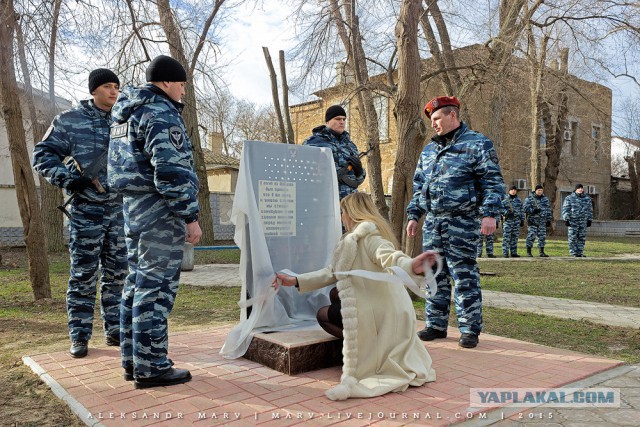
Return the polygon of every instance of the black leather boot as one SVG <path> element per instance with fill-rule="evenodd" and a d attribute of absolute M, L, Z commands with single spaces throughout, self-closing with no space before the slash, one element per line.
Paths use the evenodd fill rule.
<path fill-rule="evenodd" d="M 528 257 L 533 257 L 531 250 L 532 252 L 532 248 L 528 247 L 526 248 L 527 254 Z"/>
<path fill-rule="evenodd" d="M 447 338 L 447 330 L 438 330 L 430 327 L 426 327 L 417 333 L 418 337 L 423 341 L 430 341 L 441 338 Z"/>
<path fill-rule="evenodd" d="M 73 341 L 69 351 L 71 356 L 75 358 L 81 358 L 85 357 L 88 353 L 88 342 L 84 340 L 77 340 Z"/>
<path fill-rule="evenodd" d="M 168 371 L 161 375 L 149 378 L 138 378 L 133 381 L 136 389 L 155 387 L 168 386 L 180 384 L 190 381 L 192 377 L 189 371 L 185 369 L 170 368 Z"/>
<path fill-rule="evenodd" d="M 540 248 L 540 257 L 550 257 L 544 252 L 544 248 Z"/>

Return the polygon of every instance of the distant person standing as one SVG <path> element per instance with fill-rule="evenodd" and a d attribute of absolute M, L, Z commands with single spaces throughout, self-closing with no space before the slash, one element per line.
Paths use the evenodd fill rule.
<path fill-rule="evenodd" d="M 510 256 L 514 258 L 521 257 L 517 253 L 517 249 L 520 227 L 524 226 L 524 219 L 523 204 L 521 200 L 517 195 L 517 186 L 511 186 L 508 195 L 502 200 L 503 232 L 502 249 L 503 255 L 506 259 Z"/>
<path fill-rule="evenodd" d="M 173 307 L 178 288 L 185 241 L 196 245 L 202 234 L 198 221 L 199 208 L 197 200 L 198 180 L 194 168 L 192 148 L 181 114 L 183 107 L 180 101 L 185 92 L 186 72 L 178 60 L 162 55 L 152 60 L 146 71 L 147 84 L 140 87 L 126 87 L 114 107 L 113 114 L 116 124 L 112 127 L 108 174 L 109 184 L 123 194 L 126 238 L 129 264 L 129 273 L 123 294 L 121 318 L 122 362 L 126 380 L 135 380 L 135 388 L 175 385 L 189 381 L 192 375 L 188 370 L 173 368 L 173 362 L 168 357 L 168 317 Z"/>
<path fill-rule="evenodd" d="M 528 230 L 526 240 L 527 256 L 532 257 L 532 246 L 537 238 L 540 257 L 548 257 L 544 250 L 546 243 L 546 227 L 551 226 L 552 216 L 549 199 L 543 193 L 543 185 L 537 184 L 534 192 L 528 196 L 523 205 L 523 209 L 527 217 Z"/>
<path fill-rule="evenodd" d="M 351 141 L 349 133 L 345 130 L 346 118 L 346 111 L 339 105 L 333 105 L 326 110 L 325 115 L 325 125 L 318 126 L 312 130 L 313 135 L 307 138 L 302 145 L 330 148 L 332 152 L 336 170 L 339 188 L 339 198 L 340 200 L 347 195 L 357 191 L 358 186 L 362 184 L 366 176 L 366 172 L 362 165 L 356 145 Z"/>
<path fill-rule="evenodd" d="M 482 299 L 476 254 L 480 233 L 488 236 L 496 230 L 496 218 L 500 213 L 501 199 L 505 190 L 497 155 L 492 141 L 482 134 L 471 130 L 460 120 L 459 111 L 460 103 L 456 97 L 440 96 L 429 101 L 423 110 L 437 134 L 424 149 L 419 158 L 413 181 L 413 197 L 407 209 L 408 221 L 406 232 L 411 238 L 417 234 L 418 220 L 425 215 L 423 230 L 423 251 L 430 250 L 436 251 L 444 260 L 442 272 L 436 277 L 437 285 L 436 295 L 426 299 L 426 326 L 417 336 L 424 342 L 447 337 L 452 288 L 451 279 L 454 283 L 454 298 L 460 335 L 459 346 L 466 348 L 477 347 L 482 329 Z"/>
<path fill-rule="evenodd" d="M 592 223 L 593 211 L 592 202 L 590 197 L 584 193 L 584 189 L 582 184 L 578 183 L 575 187 L 575 191 L 566 198 L 563 204 L 562 211 L 562 217 L 568 228 L 568 243 L 570 255 L 576 257 L 584 257 L 583 251 L 585 244 L 587 227 L 590 227 Z"/>
<path fill-rule="evenodd" d="M 92 99 L 80 101 L 79 105 L 56 116 L 42 141 L 36 144 L 33 156 L 33 168 L 51 184 L 65 189 L 72 198 L 68 200 L 70 271 L 66 298 L 67 305 L 69 333 L 71 341 L 70 355 L 78 359 L 88 355 L 88 343 L 91 338 L 96 296 L 96 286 L 99 271 L 101 313 L 104 324 L 105 341 L 108 346 L 120 346 L 120 307 L 123 285 L 127 270 L 126 250 L 123 224 L 122 197 L 107 186 L 107 152 L 109 144 L 109 132 L 112 121 L 111 112 L 119 93 L 119 79 L 111 70 L 100 68 L 89 73 L 88 86 Z M 91 177 L 86 175 L 85 171 L 92 171 Z"/>

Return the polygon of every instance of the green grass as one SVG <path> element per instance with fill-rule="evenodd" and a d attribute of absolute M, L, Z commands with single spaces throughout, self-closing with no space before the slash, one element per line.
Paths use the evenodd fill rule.
<path fill-rule="evenodd" d="M 229 250 L 196 250 L 194 253 L 194 260 L 195 264 L 238 264 L 240 261 L 240 250 L 235 250 L 231 249 Z"/>
<path fill-rule="evenodd" d="M 640 307 L 640 261 L 590 261 L 586 260 L 560 261 L 538 259 L 532 262 L 480 261 L 480 271 L 495 273 L 495 276 L 481 276 L 481 285 L 484 290 L 500 291 L 542 296 L 572 299 L 633 307 Z"/>
<path fill-rule="evenodd" d="M 631 328 L 607 326 L 584 321 L 565 319 L 484 306 L 483 311 L 483 332 L 491 334 L 563 349 L 625 361 L 629 363 L 640 363 L 640 330 Z M 414 301 L 418 319 L 424 320 L 424 301 Z M 450 313 L 449 326 L 456 326 L 457 322 L 455 312 L 455 308 L 452 304 Z"/>
<path fill-rule="evenodd" d="M 592 237 L 587 234 L 587 238 L 584 253 L 588 257 L 612 257 L 630 254 L 640 255 L 640 239 L 635 238 L 615 237 Z M 567 236 L 547 236 L 545 248 L 545 252 L 551 256 L 569 256 Z M 525 238 L 520 238 L 518 244 L 518 255 L 526 255 Z M 494 243 L 494 253 L 500 257 L 502 253 L 502 238 L 499 236 L 499 243 Z M 532 251 L 534 255 L 538 256 L 537 240 L 536 240 Z M 522 232 L 520 236 L 525 236 Z"/>

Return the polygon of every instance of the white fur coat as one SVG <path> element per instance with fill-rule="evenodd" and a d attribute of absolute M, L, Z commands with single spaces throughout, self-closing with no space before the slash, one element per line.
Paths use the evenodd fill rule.
<path fill-rule="evenodd" d="M 358 225 L 354 231 L 344 236 L 334 252 L 332 265 L 324 269 L 298 276 L 301 292 L 307 292 L 336 282 L 341 301 L 344 330 L 343 357 L 343 370 L 340 384 L 325 393 L 331 400 L 342 400 L 352 397 L 374 397 L 390 392 L 404 391 L 410 386 L 420 386 L 429 381 L 435 381 L 435 375 L 431 359 L 424 345 L 417 337 L 413 304 L 404 287 L 393 283 L 369 280 L 357 276 L 341 275 L 337 277 L 332 273 L 360 269 L 379 273 L 392 266 L 399 266 L 413 277 L 419 278 L 412 273 L 411 259 L 400 251 L 395 250 L 390 242 L 382 238 L 374 224 L 365 222 Z"/>

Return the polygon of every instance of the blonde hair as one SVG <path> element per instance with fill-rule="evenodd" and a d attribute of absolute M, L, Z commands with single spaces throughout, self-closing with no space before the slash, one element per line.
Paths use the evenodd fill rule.
<path fill-rule="evenodd" d="M 392 243 L 397 250 L 399 245 L 389 223 L 379 212 L 369 194 L 362 192 L 354 192 L 343 198 L 340 202 L 341 208 L 349 218 L 357 224 L 367 221 L 373 223 L 379 231 L 381 236 Z"/>

